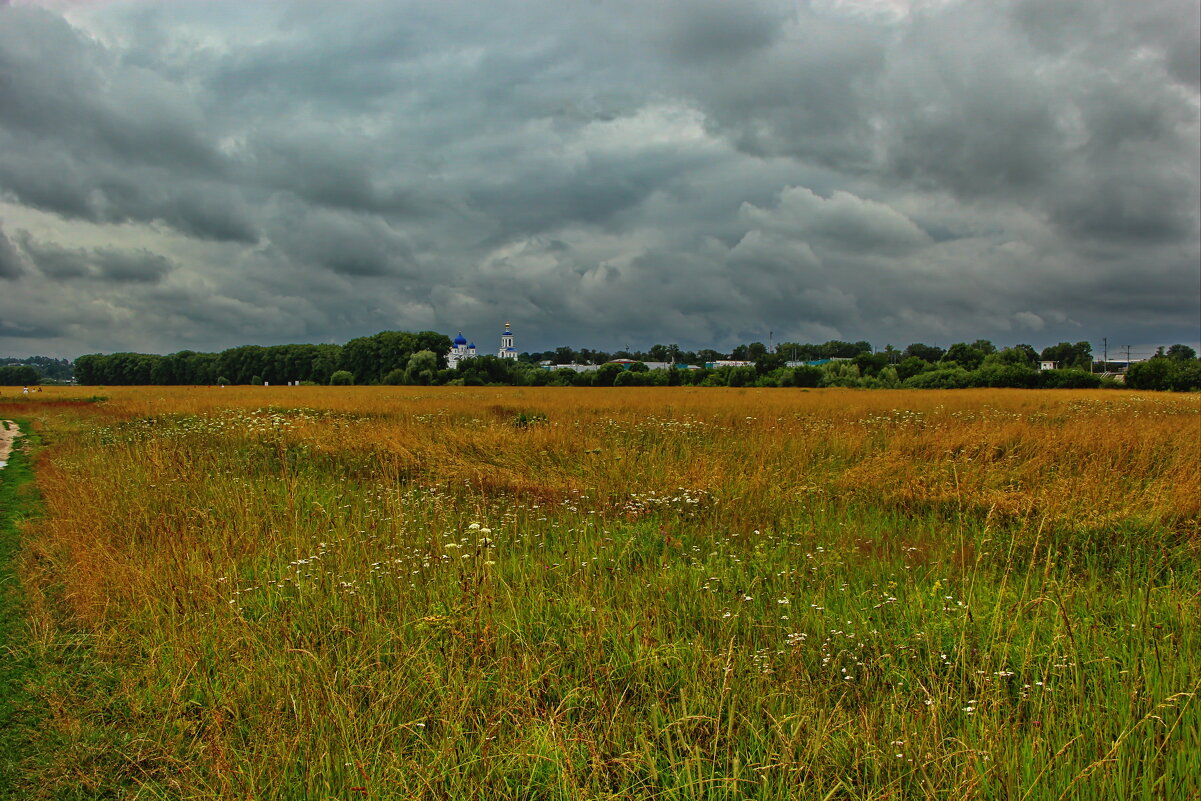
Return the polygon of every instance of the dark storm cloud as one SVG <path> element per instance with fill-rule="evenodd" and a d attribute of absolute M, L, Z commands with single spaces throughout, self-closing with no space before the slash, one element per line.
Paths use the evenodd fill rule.
<path fill-rule="evenodd" d="M 115 54 L 53 15 L 30 7 L 5 8 L 6 24 L 0 27 L 0 70 L 7 80 L 0 82 L 0 107 L 5 129 L 73 144 L 91 155 L 121 162 L 166 166 L 174 170 L 213 169 L 221 160 L 203 136 L 204 117 L 185 87 L 151 71 L 122 65 Z"/>
<path fill-rule="evenodd" d="M 381 217 L 344 210 L 305 205 L 291 199 L 273 205 L 266 224 L 273 246 L 294 264 L 316 266 L 347 277 L 367 277 L 413 275 L 416 259 L 406 235 Z"/>
<path fill-rule="evenodd" d="M 40 272 L 45 276 L 57 281 L 93 277 L 94 271 L 86 250 L 65 248 L 53 243 L 39 243 L 23 231 L 19 237 L 24 250 L 28 253 Z"/>
<path fill-rule="evenodd" d="M 74 279 L 91 279 L 106 283 L 122 284 L 129 283 L 157 283 L 178 266 L 168 258 L 141 248 L 126 250 L 111 248 L 74 249 L 37 241 L 23 232 L 20 239 L 23 248 L 42 274 L 57 281 L 68 281 Z"/>
<path fill-rule="evenodd" d="M 1197 339 L 1199 231 L 1198 6 L 1194 1 L 1003 0 L 888 4 L 844 0 L 723 2 L 468 2 L 239 3 L 205 2 L 0 6 L 0 204 L 8 236 L 0 235 L 0 315 L 68 355 L 85 350 L 211 348 L 257 341 L 340 341 L 382 328 L 466 329 L 479 341 L 510 317 L 531 349 L 563 343 L 609 347 L 668 340 L 700 348 L 762 338 L 891 340 L 1149 338 Z"/>

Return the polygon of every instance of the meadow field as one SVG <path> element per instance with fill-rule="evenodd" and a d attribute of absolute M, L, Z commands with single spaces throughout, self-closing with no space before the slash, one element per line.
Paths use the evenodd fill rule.
<path fill-rule="evenodd" d="M 95 799 L 1195 799 L 1201 788 L 1201 396 L 1126 391 L 460 388 L 380 387 L 52 388 L 29 397 L 0 396 L 0 417 L 21 420 L 40 440 L 32 455 L 41 512 L 22 524 L 16 561 L 26 625 L 10 651 L 33 665 L 26 683 L 39 715 L 14 792 L 23 798 Z"/>

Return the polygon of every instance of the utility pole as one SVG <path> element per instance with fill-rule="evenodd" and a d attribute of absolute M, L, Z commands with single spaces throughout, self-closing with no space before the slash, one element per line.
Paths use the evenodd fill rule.
<path fill-rule="evenodd" d="M 1131 346 L 1127 344 L 1126 349 L 1126 366 L 1128 370 L 1130 363 L 1130 354 Z"/>
<path fill-rule="evenodd" d="M 1104 365 L 1103 372 L 1108 372 L 1107 342 L 1107 337 L 1103 337 L 1103 353 Z"/>

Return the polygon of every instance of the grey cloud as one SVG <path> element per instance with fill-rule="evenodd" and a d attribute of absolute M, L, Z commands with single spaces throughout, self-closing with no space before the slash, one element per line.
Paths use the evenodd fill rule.
<path fill-rule="evenodd" d="M 26 272 L 20 254 L 4 232 L 3 228 L 0 228 L 0 279 L 14 279 Z"/>
<path fill-rule="evenodd" d="M 773 209 L 762 209 L 750 204 L 743 204 L 743 215 L 750 225 L 784 233 L 790 236 L 813 240 L 839 248 L 854 251 L 868 250 L 890 252 L 907 251 L 930 243 L 931 238 L 906 216 L 885 204 L 863 199 L 844 191 L 836 191 L 826 200 L 804 187 L 789 187 L 782 192 L 777 207 Z"/>
<path fill-rule="evenodd" d="M 93 272 L 87 253 L 82 249 L 71 249 L 62 247 L 52 243 L 42 243 L 35 240 L 25 232 L 20 232 L 20 239 L 23 248 L 32 258 L 40 272 L 47 277 L 57 281 L 93 276 Z"/>
<path fill-rule="evenodd" d="M 663 43 L 670 54 L 686 63 L 709 62 L 727 63 L 769 47 L 779 35 L 786 20 L 785 7 L 780 4 L 709 2 L 690 3 L 683 13 L 662 13 L 657 38 Z"/>
<path fill-rule="evenodd" d="M 3 318 L 0 322 L 0 337 L 18 340 L 28 340 L 32 341 L 51 340 L 61 337 L 68 332 L 67 326 L 45 321 L 26 322 Z"/>
<path fill-rule="evenodd" d="M 215 169 L 221 160 L 202 137 L 203 115 L 192 101 L 186 88 L 150 71 L 124 66 L 100 45 L 88 39 L 52 13 L 33 7 L 10 7 L 3 10 L 4 24 L 0 26 L 0 70 L 7 78 L 0 86 L 0 119 L 6 128 L 17 129 L 71 146 L 100 151 L 112 159 L 170 166 L 175 169 Z"/>
<path fill-rule="evenodd" d="M 97 249 L 94 254 L 93 259 L 101 278 L 117 282 L 155 283 L 161 280 L 176 267 L 170 260 L 161 255 L 144 250 L 126 251 L 111 249 Z"/>
<path fill-rule="evenodd" d="M 780 21 L 770 45 L 745 52 L 736 69 L 719 62 L 701 66 L 692 65 L 671 75 L 666 79 L 696 99 L 706 113 L 711 128 L 748 153 L 758 156 L 789 156 L 856 169 L 870 164 L 873 132 L 871 116 L 865 108 L 872 88 L 877 84 L 885 64 L 887 38 L 881 31 L 815 14 L 801 7 L 790 20 Z M 686 6 L 678 6 L 676 12 L 682 19 L 691 15 Z"/>
<path fill-rule="evenodd" d="M 204 179 L 178 179 L 167 169 L 142 165 L 122 165 L 65 151 L 55 142 L 23 142 L 9 137 L 8 145 L 0 155 L 0 188 L 25 205 L 67 217 L 98 223 L 116 223 L 161 221 L 188 235 L 210 240 L 253 243 L 259 237 L 253 215 L 237 186 Z"/>
<path fill-rule="evenodd" d="M 285 202 L 279 206 L 269 228 L 273 244 L 297 263 L 315 264 L 343 276 L 371 277 L 412 274 L 415 264 L 415 257 L 405 235 L 377 216 L 330 209 L 307 207 Z"/>
<path fill-rule="evenodd" d="M 637 345 L 654 339 L 723 347 L 743 337 L 919 339 L 1037 334 L 1050 340 L 1163 330 L 1196 339 L 1196 266 L 1200 253 L 1196 2 L 991 0 L 925 5 L 914 14 L 868 19 L 846 15 L 842 3 L 573 1 L 554 4 L 439 2 L 153 4 L 136 2 L 79 7 L 68 19 L 38 7 L 0 8 L 0 201 L 39 235 L 0 239 L 1 317 L 54 316 L 35 299 L 53 294 L 80 322 L 55 328 L 58 347 L 91 350 L 90 341 L 163 349 L 277 340 L 339 341 L 386 326 L 489 331 L 511 315 L 525 347 Z"/>
<path fill-rule="evenodd" d="M 21 245 L 34 262 L 40 273 L 54 280 L 91 279 L 120 284 L 133 283 L 157 283 L 177 267 L 169 258 L 144 249 L 90 248 L 65 248 L 53 243 L 39 242 L 27 234 L 22 234 Z"/>

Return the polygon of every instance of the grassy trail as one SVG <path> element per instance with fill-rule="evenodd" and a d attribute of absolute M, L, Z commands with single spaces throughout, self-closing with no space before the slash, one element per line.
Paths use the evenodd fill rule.
<path fill-rule="evenodd" d="M 19 522 L 33 512 L 36 498 L 33 492 L 32 471 L 28 454 L 23 449 L 14 448 L 0 474 L 0 648 L 0 779 L 0 798 L 14 797 L 14 786 L 21 771 L 22 761 L 28 757 L 32 742 L 31 731 L 36 719 L 35 706 L 26 686 L 34 667 L 27 651 L 22 648 L 26 635 L 23 598 L 14 566 L 15 557 L 19 548 Z M 0 426 L 16 424 L 3 421 Z"/>

